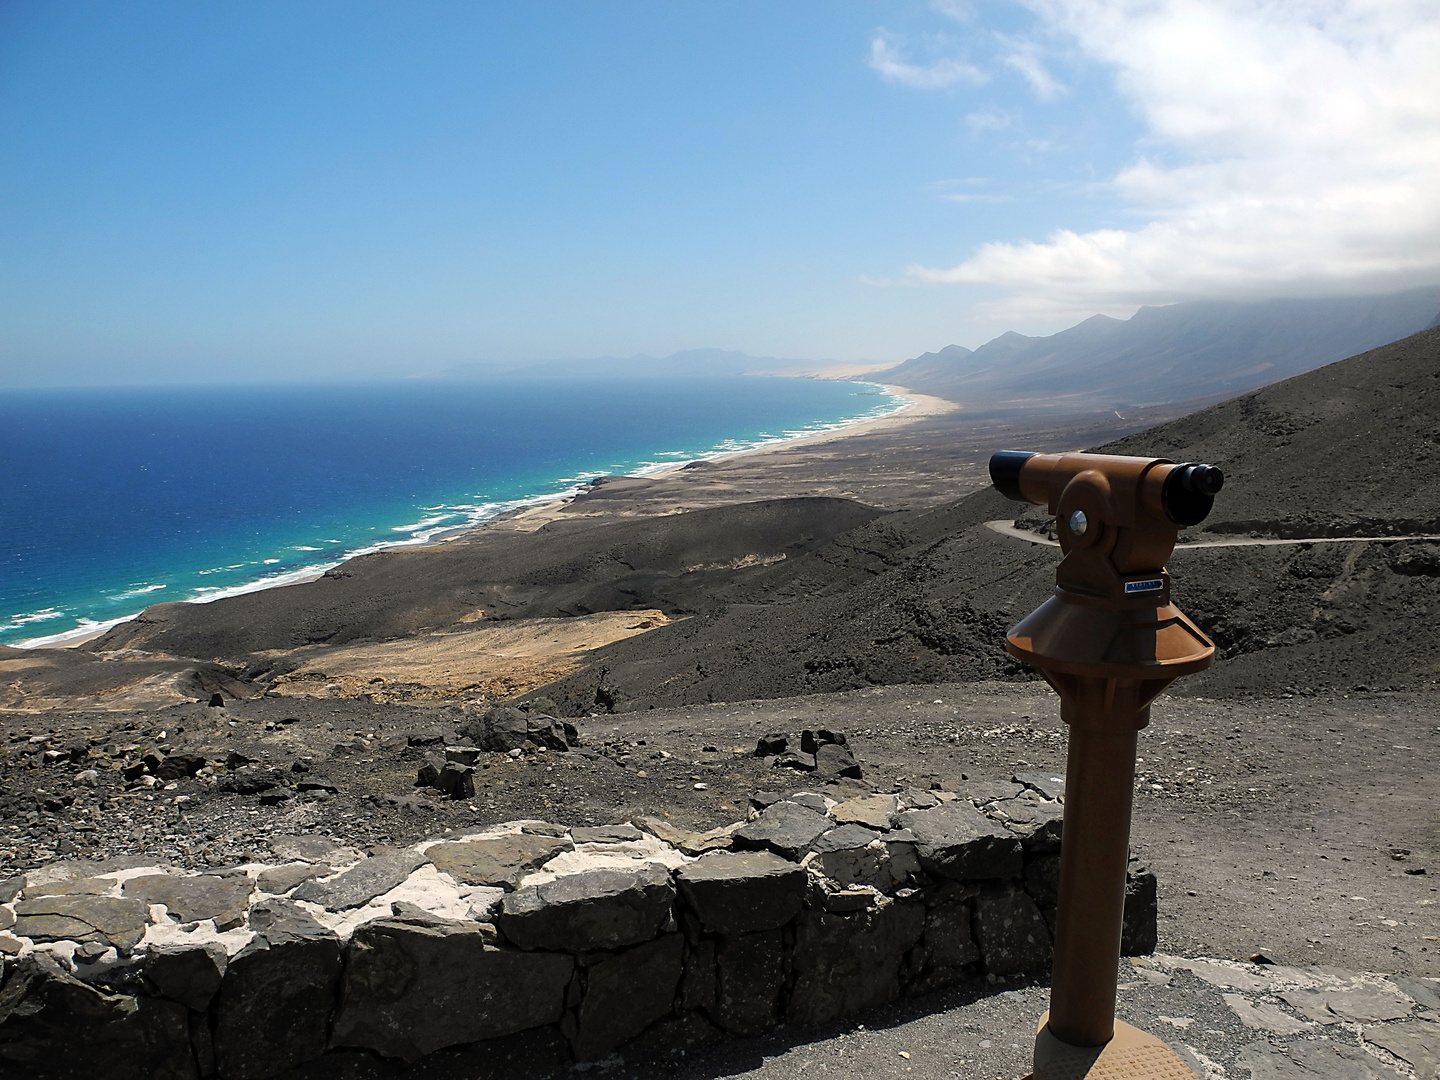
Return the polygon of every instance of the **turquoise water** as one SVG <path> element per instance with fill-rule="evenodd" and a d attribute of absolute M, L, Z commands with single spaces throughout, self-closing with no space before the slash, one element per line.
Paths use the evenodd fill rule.
<path fill-rule="evenodd" d="M 894 411 L 905 403 L 873 385 L 804 379 L 732 377 L 656 379 L 498 379 L 310 385 L 0 391 L 0 643 L 50 643 L 133 616 L 150 603 L 174 600 L 202 601 L 304 579 L 346 558 L 381 547 L 422 543 L 528 503 L 563 496 L 596 475 L 640 473 L 716 454 L 744 450 Z"/>

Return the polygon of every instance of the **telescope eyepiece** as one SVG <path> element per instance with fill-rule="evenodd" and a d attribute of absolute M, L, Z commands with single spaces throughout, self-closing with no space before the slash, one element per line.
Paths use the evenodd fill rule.
<path fill-rule="evenodd" d="M 1006 497 L 1015 501 L 1028 502 L 1020 490 L 1019 478 L 1021 470 L 1026 462 L 1037 455 L 1031 452 L 1008 450 L 994 452 L 989 462 L 989 470 L 993 485 Z"/>
<path fill-rule="evenodd" d="M 1224 478 L 1223 472 L 1212 464 L 1188 463 L 1175 466 L 1166 477 L 1162 490 L 1161 499 L 1166 514 L 1172 522 L 1183 527 L 1199 524 L 1211 512 L 1214 496 L 1223 488 Z"/>

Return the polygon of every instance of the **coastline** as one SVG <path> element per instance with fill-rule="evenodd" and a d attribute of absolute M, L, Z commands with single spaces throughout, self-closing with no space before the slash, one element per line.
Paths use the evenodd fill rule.
<path fill-rule="evenodd" d="M 403 540 L 385 541 L 347 552 L 342 558 L 229 587 L 209 596 L 186 598 L 179 603 L 203 604 L 226 598 L 311 582 L 351 559 L 383 550 L 426 547 L 456 541 L 495 529 L 532 532 L 557 519 L 585 490 L 590 481 L 586 478 L 561 491 L 522 498 L 484 520 L 439 528 Z M 681 460 L 646 465 L 621 475 L 631 478 L 654 479 L 672 475 L 697 462 L 735 460 L 813 446 L 862 435 L 876 434 L 959 409 L 957 404 L 894 385 L 868 382 L 856 384 L 876 386 L 901 403 L 880 415 L 868 415 L 834 423 L 819 430 L 768 438 L 757 445 L 717 450 Z M 71 649 L 103 636 L 106 632 L 143 614 L 142 610 L 56 634 L 26 639 L 8 647 L 22 649 Z"/>

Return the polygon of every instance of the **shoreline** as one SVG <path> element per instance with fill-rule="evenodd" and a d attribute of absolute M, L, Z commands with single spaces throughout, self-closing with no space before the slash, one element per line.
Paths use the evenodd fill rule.
<path fill-rule="evenodd" d="M 584 490 L 591 480 L 578 481 L 562 491 L 517 499 L 514 506 L 486 519 L 432 530 L 421 537 L 374 544 L 347 553 L 343 558 L 234 586 L 211 596 L 193 597 L 174 602 L 198 604 L 319 580 L 326 573 L 352 559 L 384 550 L 427 547 L 459 540 L 491 528 L 531 532 L 556 519 Z M 879 387 L 888 397 L 900 399 L 898 406 L 878 416 L 867 415 L 836 423 L 820 430 L 770 438 L 754 446 L 715 451 L 682 460 L 647 465 L 619 476 L 652 479 L 673 474 L 696 462 L 728 460 L 815 445 L 901 426 L 919 419 L 957 410 L 960 406 L 944 399 L 917 393 L 896 385 L 868 382 L 855 384 Z M 44 635 L 11 644 L 9 648 L 29 650 L 74 648 L 103 636 L 114 627 L 138 618 L 146 608 L 133 613 L 52 635 Z"/>

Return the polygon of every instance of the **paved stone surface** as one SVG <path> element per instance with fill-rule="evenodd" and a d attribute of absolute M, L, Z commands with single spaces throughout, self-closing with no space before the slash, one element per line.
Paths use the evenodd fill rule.
<path fill-rule="evenodd" d="M 1399 1058 L 1413 1070 L 1418 1080 L 1436 1080 L 1440 1075 L 1440 1022 L 1415 1020 L 1391 1025 L 1367 1027 L 1363 1030 L 1364 1041 L 1380 1047 Z"/>
<path fill-rule="evenodd" d="M 841 824 L 861 824 L 877 830 L 889 829 L 894 823 L 894 818 L 898 810 L 898 803 L 895 795 L 885 794 L 877 794 L 849 799 L 839 803 L 831 810 L 831 816 Z"/>
<path fill-rule="evenodd" d="M 1016 773 L 1012 778 L 1014 782 L 1039 793 L 1047 800 L 1063 800 L 1065 788 L 1065 775 L 1063 771 L 1032 771 Z"/>
<path fill-rule="evenodd" d="M 336 865 L 343 865 L 358 860 L 361 854 L 354 849 L 336 842 L 325 836 L 311 835 L 280 836 L 272 837 L 268 846 L 281 858 L 315 863 L 326 862 Z"/>
<path fill-rule="evenodd" d="M 328 864 L 318 863 L 297 862 L 263 871 L 257 876 L 256 883 L 260 891 L 275 894 L 285 894 L 300 884 L 315 877 L 328 877 L 334 872 Z"/>

